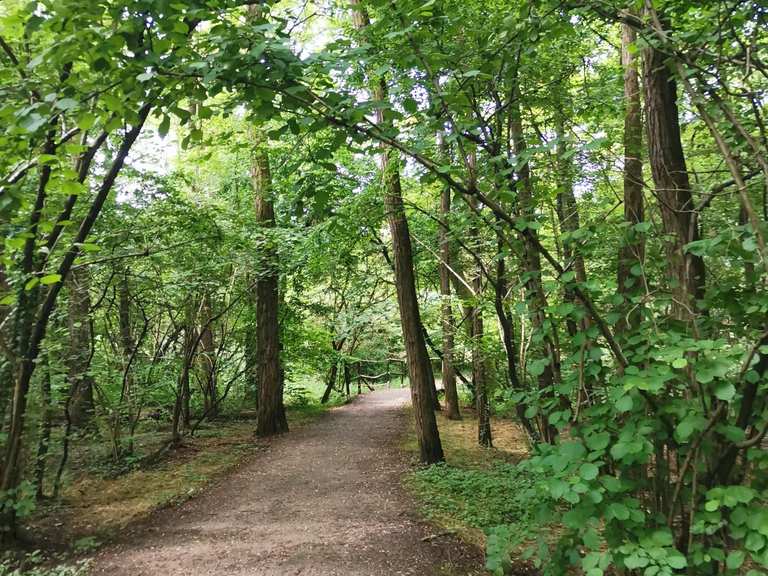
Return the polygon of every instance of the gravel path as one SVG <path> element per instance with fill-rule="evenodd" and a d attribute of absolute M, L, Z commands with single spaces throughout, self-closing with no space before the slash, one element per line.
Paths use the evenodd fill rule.
<path fill-rule="evenodd" d="M 407 422 L 403 407 L 409 400 L 408 390 L 383 390 L 365 395 L 304 427 L 268 442 L 268 448 L 208 491 L 177 508 L 160 512 L 149 522 L 100 553 L 95 562 L 94 574 L 143 576 L 336 575 L 342 576 L 457 575 L 481 574 L 482 555 L 450 536 L 440 535 L 416 518 L 413 503 L 400 484 L 408 465 L 398 446 Z"/>

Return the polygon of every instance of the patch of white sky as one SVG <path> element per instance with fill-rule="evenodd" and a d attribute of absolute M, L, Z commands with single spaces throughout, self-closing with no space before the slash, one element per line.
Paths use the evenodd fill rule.
<path fill-rule="evenodd" d="M 292 31 L 291 38 L 292 49 L 303 59 L 307 59 L 324 49 L 328 44 L 335 40 L 337 35 L 332 18 L 333 2 L 321 0 L 316 2 L 305 0 L 283 0 L 272 7 L 272 13 L 288 19 L 288 29 Z M 159 134 L 157 128 L 162 118 L 152 117 L 137 143 L 132 149 L 127 160 L 128 164 L 139 172 L 163 176 L 170 174 L 176 169 L 181 153 L 181 140 L 179 127 L 172 124 L 168 133 L 164 137 Z M 119 202 L 130 202 L 135 200 L 136 189 L 134 185 L 127 184 L 121 187 L 117 197 Z M 234 112 L 235 116 L 242 118 L 246 112 L 244 106 L 238 106 Z M 203 22 L 198 27 L 198 32 L 203 33 L 211 26 L 211 22 Z"/>

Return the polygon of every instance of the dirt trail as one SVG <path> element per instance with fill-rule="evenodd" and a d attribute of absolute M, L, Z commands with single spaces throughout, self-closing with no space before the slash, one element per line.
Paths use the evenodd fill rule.
<path fill-rule="evenodd" d="M 414 505 L 399 483 L 408 466 L 398 447 L 406 423 L 403 408 L 409 398 L 407 390 L 383 390 L 365 395 L 297 431 L 270 441 L 268 448 L 210 490 L 176 509 L 159 512 L 151 521 L 96 556 L 94 574 L 143 576 L 334 575 L 344 576 L 445 575 L 481 574 L 481 554 L 450 536 L 423 539 L 436 531 L 417 520 Z"/>

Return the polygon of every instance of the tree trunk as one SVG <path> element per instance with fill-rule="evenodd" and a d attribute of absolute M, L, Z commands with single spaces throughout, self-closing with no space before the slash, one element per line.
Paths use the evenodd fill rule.
<path fill-rule="evenodd" d="M 326 382 L 326 387 L 320 402 L 324 404 L 328 402 L 331 393 L 336 383 L 338 370 L 338 360 L 337 355 L 341 350 L 347 338 L 342 338 L 332 342 L 333 353 L 332 358 L 332 363 L 329 369 L 329 373 Z"/>
<path fill-rule="evenodd" d="M 203 386 L 204 413 L 210 419 L 216 418 L 218 414 L 218 405 L 216 359 L 217 354 L 212 323 L 209 321 L 213 314 L 211 302 L 209 294 L 205 294 L 203 298 L 202 309 L 200 346 L 201 350 L 199 357 L 200 367 L 202 372 Z"/>
<path fill-rule="evenodd" d="M 573 166 L 567 154 L 566 135 L 563 115 L 559 110 L 556 114 L 556 131 L 558 143 L 556 149 L 557 170 L 559 179 L 557 195 L 557 213 L 560 229 L 565 237 L 562 244 L 566 270 L 571 270 L 575 272 L 575 279 L 582 287 L 586 281 L 586 273 L 584 260 L 578 248 L 574 249 L 574 245 L 579 244 L 573 234 L 580 229 L 580 221 L 577 204 L 573 189 Z M 583 330 L 588 327 L 585 319 L 578 323 L 569 316 L 567 323 L 568 331 L 571 337 L 575 336 L 579 330 Z M 563 300 L 577 307 L 579 303 L 572 289 L 566 287 Z M 565 104 L 560 100 L 560 109 Z"/>
<path fill-rule="evenodd" d="M 45 371 L 42 377 L 41 394 L 41 412 L 40 431 L 34 469 L 36 490 L 36 499 L 39 501 L 44 498 L 44 481 L 51 434 L 52 414 L 50 363 L 46 361 Z"/>
<path fill-rule="evenodd" d="M 675 318 L 682 320 L 691 320 L 696 312 L 696 300 L 703 298 L 705 283 L 704 259 L 684 250 L 685 245 L 699 239 L 699 230 L 694 216 L 691 189 L 681 140 L 676 83 L 666 64 L 666 55 L 652 48 L 646 48 L 644 56 L 644 82 L 649 155 L 649 161 L 665 233 L 672 238 L 666 247 L 672 296 L 672 311 Z"/>
<path fill-rule="evenodd" d="M 483 348 L 484 330 L 482 306 L 476 305 L 473 309 L 472 320 L 472 353 L 473 379 L 475 390 L 476 406 L 478 421 L 478 443 L 484 447 L 492 448 L 492 435 L 490 417 L 490 401 L 488 387 L 488 372 Z M 482 291 L 482 270 L 478 269 L 473 280 L 473 287 L 478 300 Z"/>
<path fill-rule="evenodd" d="M 279 300 L 279 276 L 277 256 L 273 238 L 266 234 L 264 238 L 264 270 L 260 270 L 256 285 L 257 309 L 257 349 L 259 397 L 257 416 L 257 436 L 268 436 L 288 432 L 288 426 L 283 401 L 283 387 L 281 375 L 280 353 Z M 251 163 L 251 176 L 254 194 L 256 217 L 259 227 L 268 233 L 275 225 L 272 183 L 268 155 L 263 143 L 258 143 Z"/>
<path fill-rule="evenodd" d="M 74 268 L 71 273 L 68 283 L 69 291 L 69 311 L 68 315 L 69 331 L 69 378 L 70 398 L 68 406 L 71 425 L 76 428 L 86 425 L 92 419 L 94 408 L 93 387 L 94 383 L 93 378 L 88 372 L 91 358 L 91 324 L 90 311 L 91 305 L 89 288 L 90 284 L 89 272 L 87 268 Z"/>
<path fill-rule="evenodd" d="M 8 357 L 2 357 L 0 360 L 0 430 L 4 430 L 6 422 L 8 408 L 13 386 L 13 366 L 12 359 Z M 0 293 L 7 293 L 10 289 L 6 279 L 4 267 L 0 263 Z M 8 312 L 8 307 L 4 306 L 0 306 L 0 323 L 5 322 Z M 0 450 L 5 446 L 0 442 Z"/>
<path fill-rule="evenodd" d="M 399 157 L 394 149 L 383 147 L 380 159 L 380 165 L 386 191 L 384 203 L 393 244 L 394 275 L 409 374 L 416 433 L 420 449 L 421 461 L 428 464 L 443 461 L 444 457 L 434 412 L 433 394 L 434 380 L 431 363 L 421 329 L 421 322 L 415 283 L 411 240 L 403 203 L 399 167 Z M 369 23 L 368 15 L 358 0 L 351 0 L 353 20 L 357 30 L 364 29 Z M 383 79 L 373 89 L 373 100 L 384 101 L 388 99 L 386 86 Z M 376 121 L 379 126 L 386 125 L 383 111 L 377 108 Z"/>
<path fill-rule="evenodd" d="M 451 190 L 446 185 L 441 192 L 441 214 L 444 226 L 439 227 L 439 237 L 441 260 L 439 271 L 440 277 L 442 334 L 442 383 L 445 394 L 446 415 L 447 419 L 456 420 L 461 419 L 457 389 L 455 368 L 453 364 L 454 334 L 454 323 L 452 311 L 450 275 L 451 249 L 447 225 L 447 221 L 451 208 Z"/>
<path fill-rule="evenodd" d="M 643 233 L 633 227 L 644 220 L 643 174 L 642 159 L 642 124 L 639 77 L 637 60 L 630 48 L 636 42 L 636 32 L 630 25 L 622 24 L 622 63 L 624 70 L 624 179 L 623 187 L 624 203 L 624 220 L 628 225 L 625 238 L 619 253 L 617 278 L 618 290 L 625 300 L 625 304 L 630 303 L 632 296 L 637 295 L 642 288 L 641 277 L 632 273 L 633 266 L 643 266 L 645 255 L 645 242 Z M 617 326 L 618 330 L 631 330 L 637 327 L 642 317 L 642 310 L 639 304 L 630 307 Z"/>
<path fill-rule="evenodd" d="M 554 399 L 554 385 L 559 379 L 559 352 L 553 341 L 546 319 L 545 311 L 548 305 L 541 281 L 541 261 L 539 252 L 530 240 L 524 243 L 524 265 L 527 276 L 526 286 L 528 305 L 531 311 L 531 320 L 534 330 L 541 333 L 544 346 L 544 350 L 548 363 L 538 378 L 538 382 L 544 398 Z M 518 170 L 518 181 L 516 187 L 519 214 L 528 221 L 535 218 L 533 207 L 533 189 L 529 165 L 526 161 Z M 519 91 L 516 85 L 512 95 L 512 104 L 510 108 L 510 128 L 514 154 L 518 157 L 525 154 L 527 147 L 523 131 L 519 102 Z M 549 424 L 545 414 L 539 420 L 541 435 L 546 442 L 555 442 L 556 430 Z M 537 235 L 537 230 L 529 230 L 534 239 Z"/>
<path fill-rule="evenodd" d="M 507 363 L 507 371 L 511 389 L 517 392 L 521 392 L 523 388 L 517 369 L 517 347 L 515 339 L 515 329 L 512 317 L 505 304 L 506 295 L 508 288 L 508 283 L 505 258 L 502 253 L 504 246 L 500 237 L 497 246 L 498 250 L 494 305 L 501 329 L 502 342 L 504 346 Z M 525 414 L 526 408 L 524 402 L 515 402 L 515 411 L 519 421 L 533 443 L 539 441 L 539 435 L 533 423 Z"/>

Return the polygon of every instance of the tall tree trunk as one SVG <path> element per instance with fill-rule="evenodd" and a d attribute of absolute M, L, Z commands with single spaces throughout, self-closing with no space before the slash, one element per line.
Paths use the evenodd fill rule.
<path fill-rule="evenodd" d="M 695 314 L 696 300 L 703 298 L 705 283 L 705 265 L 701 257 L 685 251 L 685 245 L 699 239 L 699 230 L 694 216 L 691 189 L 681 139 L 676 83 L 671 72 L 667 67 L 665 54 L 649 46 L 644 53 L 644 82 L 649 155 L 649 160 L 665 233 L 672 238 L 666 247 L 673 299 L 672 310 L 674 317 L 681 320 L 691 320 Z"/>
<path fill-rule="evenodd" d="M 399 158 L 395 150 L 383 147 L 380 162 L 386 192 L 384 202 L 393 244 L 393 258 L 395 282 L 408 367 L 416 433 L 420 449 L 421 462 L 432 463 L 442 461 L 444 457 L 434 412 L 433 392 L 434 380 L 431 363 L 421 329 L 421 321 L 415 284 L 411 239 L 403 204 L 399 167 Z M 364 29 L 369 23 L 368 15 L 359 0 L 351 0 L 353 19 L 356 29 Z M 374 86 L 373 99 L 379 101 L 388 100 L 386 85 L 383 80 Z M 377 108 L 376 119 L 378 125 L 385 125 L 383 110 Z"/>
<path fill-rule="evenodd" d="M 619 254 L 617 278 L 618 290 L 625 300 L 625 305 L 641 288 L 641 277 L 632 273 L 633 266 L 643 266 L 645 255 L 645 242 L 643 234 L 633 227 L 644 220 L 643 174 L 642 159 L 642 125 L 640 87 L 637 60 L 630 47 L 636 42 L 636 32 L 629 24 L 622 24 L 622 47 L 621 56 L 624 69 L 624 179 L 623 184 L 624 206 L 624 221 L 629 224 Z M 642 316 L 640 304 L 627 308 L 627 312 L 617 326 L 618 330 L 633 329 L 638 326 Z"/>
<path fill-rule="evenodd" d="M 545 398 L 554 398 L 554 385 L 559 379 L 560 371 L 559 352 L 553 340 L 549 325 L 546 321 L 545 311 L 548 305 L 541 281 L 541 259 L 538 251 L 531 241 L 526 241 L 524 245 L 524 266 L 527 277 L 526 286 L 528 305 L 531 312 L 531 320 L 534 330 L 541 333 L 548 362 L 538 379 L 539 386 Z M 519 215 L 528 220 L 533 220 L 535 216 L 533 205 L 533 188 L 529 164 L 526 162 L 518 169 L 516 189 Z M 509 124 L 514 154 L 519 157 L 525 154 L 527 147 L 523 131 L 519 102 L 519 88 L 515 85 L 513 90 Z M 544 414 L 539 420 L 541 435 L 546 442 L 555 442 L 556 430 L 549 424 Z M 531 236 L 537 237 L 537 230 L 530 230 Z"/>
<path fill-rule="evenodd" d="M 441 192 L 441 215 L 444 226 L 439 227 L 439 237 L 441 260 L 439 269 L 441 298 L 442 344 L 442 383 L 445 394 L 446 415 L 448 419 L 457 420 L 461 418 L 460 412 L 455 369 L 453 362 L 454 336 L 454 324 L 451 299 L 450 266 L 452 260 L 450 243 L 447 225 L 451 207 L 451 190 L 446 185 Z"/>
<path fill-rule="evenodd" d="M 497 246 L 498 252 L 497 260 L 496 281 L 494 287 L 495 293 L 494 304 L 497 316 L 501 329 L 501 335 L 507 361 L 507 370 L 509 382 L 513 391 L 518 392 L 523 391 L 523 386 L 518 373 L 517 350 L 515 335 L 515 329 L 512 316 L 505 303 L 508 287 L 508 281 L 506 269 L 506 260 L 503 256 L 504 243 L 499 237 Z M 526 409 L 524 402 L 516 402 L 515 411 L 519 421 L 526 431 L 532 442 L 539 442 L 539 434 L 531 420 L 525 415 Z"/>
<path fill-rule="evenodd" d="M 268 436 L 288 432 L 288 427 L 283 400 L 283 384 L 281 376 L 280 350 L 279 303 L 279 277 L 277 253 L 269 233 L 275 226 L 272 185 L 268 154 L 263 142 L 259 142 L 252 159 L 251 168 L 251 176 L 254 194 L 256 217 L 259 227 L 267 233 L 264 244 L 263 253 L 264 270 L 259 271 L 259 276 L 256 282 L 257 314 L 257 349 L 259 396 L 257 415 L 257 436 Z"/>
<path fill-rule="evenodd" d="M 473 279 L 473 285 L 475 304 L 472 310 L 471 322 L 472 330 L 472 373 L 475 391 L 475 397 L 478 422 L 478 443 L 484 447 L 492 447 L 492 435 L 490 417 L 490 402 L 488 386 L 488 372 L 486 361 L 485 352 L 483 348 L 484 332 L 483 311 L 480 303 L 483 290 L 482 281 L 483 271 L 478 262 Z M 475 249 L 479 249 L 479 236 L 476 226 L 472 225 L 470 232 Z M 472 200 L 473 205 L 477 208 L 476 202 Z M 472 164 L 474 169 L 474 160 Z"/>
<path fill-rule="evenodd" d="M 93 387 L 94 383 L 93 378 L 89 373 L 91 353 L 90 282 L 89 272 L 87 268 L 74 268 L 71 273 L 68 281 L 69 297 L 68 325 L 69 329 L 69 352 L 68 363 L 69 389 L 70 399 L 68 405 L 69 417 L 74 428 L 82 427 L 92 419 L 94 408 Z"/>

